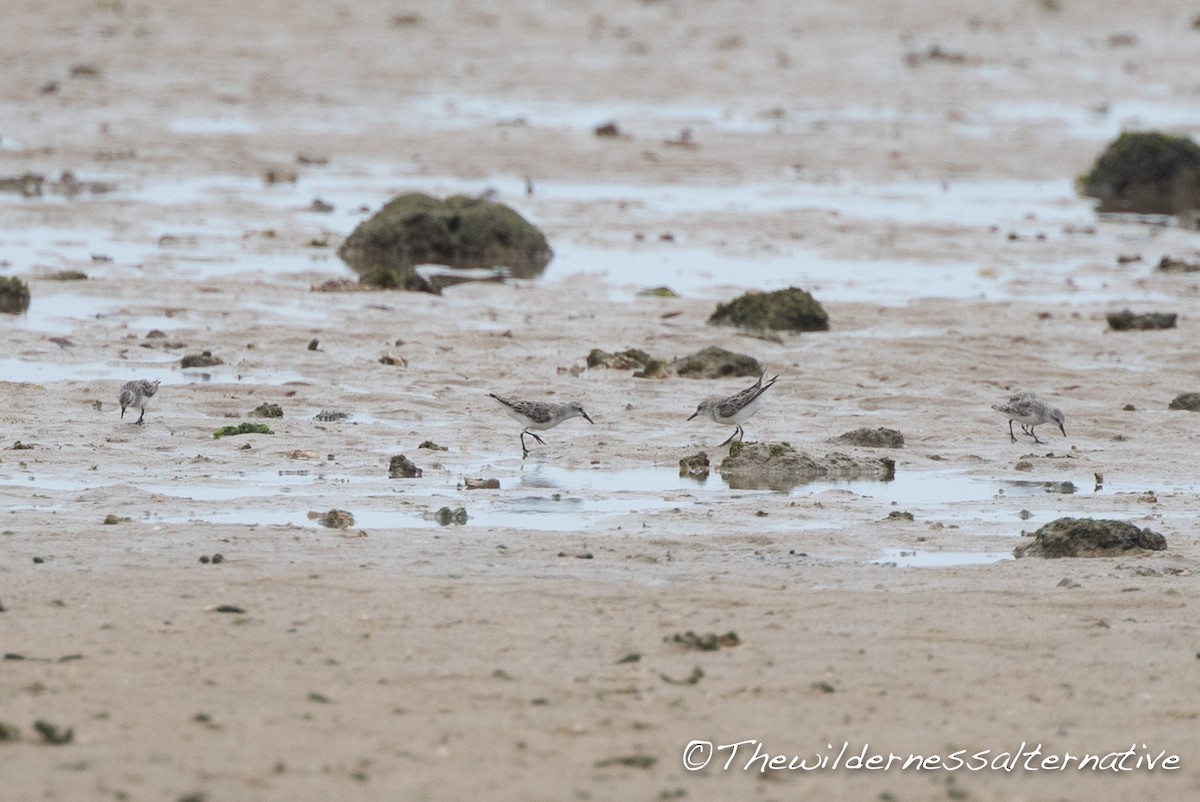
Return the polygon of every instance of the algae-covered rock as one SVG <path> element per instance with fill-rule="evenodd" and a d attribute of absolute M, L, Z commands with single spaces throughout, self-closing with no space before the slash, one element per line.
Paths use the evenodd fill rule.
<path fill-rule="evenodd" d="M 586 357 L 586 363 L 588 368 L 602 367 L 611 369 L 626 370 L 634 369 L 638 370 L 643 369 L 653 358 L 646 352 L 640 349 L 632 348 L 617 352 L 606 352 L 598 348 L 593 348 Z"/>
<path fill-rule="evenodd" d="M 788 490 L 800 484 L 817 481 L 847 481 L 863 479 L 889 481 L 895 478 L 895 462 L 887 458 L 859 458 L 834 451 L 819 458 L 796 450 L 790 444 L 746 443 L 738 441 L 730 445 L 729 455 L 716 469 L 733 489 L 759 489 Z"/>
<path fill-rule="evenodd" d="M 634 369 L 633 378 L 666 378 L 668 374 L 667 365 L 664 360 L 653 357 L 641 349 L 631 348 L 623 351 L 610 353 L 594 347 L 585 359 L 589 368 L 601 367 L 624 370 Z"/>
<path fill-rule="evenodd" d="M 509 206 L 481 198 L 454 196 L 441 200 L 422 193 L 408 193 L 395 197 L 373 216 L 357 226 L 338 250 L 339 255 L 360 277 L 362 283 L 391 288 L 431 289 L 413 268 L 418 264 L 434 264 L 463 269 L 507 267 L 515 277 L 528 278 L 539 275 L 554 255 L 542 233 Z"/>
<path fill-rule="evenodd" d="M 763 372 L 760 364 L 754 357 L 729 351 L 719 347 L 711 346 L 695 353 L 673 360 L 671 366 L 678 375 L 693 378 L 712 378 L 750 376 L 757 378 Z"/>
<path fill-rule="evenodd" d="M 824 331 L 829 329 L 828 315 L 818 301 L 806 291 L 794 287 L 772 292 L 749 292 L 727 303 L 719 304 L 708 320 L 711 325 L 730 325 L 746 329 L 765 330 Z"/>
<path fill-rule="evenodd" d="M 1200 208 L 1200 147 L 1187 136 L 1176 136 L 1155 132 L 1123 132 L 1101 155 L 1088 173 L 1079 178 L 1078 185 L 1082 193 L 1100 200 L 1099 211 L 1151 214 L 1175 214 Z"/>
<path fill-rule="evenodd" d="M 443 506 L 433 515 L 439 525 L 446 526 L 453 524 L 458 525 L 465 525 L 469 519 L 469 515 L 463 506 L 453 509 Z"/>
<path fill-rule="evenodd" d="M 1200 393 L 1182 393 L 1170 402 L 1169 409 L 1176 410 L 1200 411 Z"/>
<path fill-rule="evenodd" d="M 1106 317 L 1110 328 L 1117 331 L 1138 330 L 1156 330 L 1174 328 L 1176 324 L 1177 313 L 1148 313 L 1136 314 L 1126 308 L 1120 312 L 1108 313 Z"/>
<path fill-rule="evenodd" d="M 1127 521 L 1083 519 L 1064 517 L 1046 524 L 1036 531 L 1032 542 L 1014 548 L 1014 557 L 1039 556 L 1049 558 L 1074 557 L 1108 557 L 1120 555 L 1132 550 L 1166 550 L 1166 542 L 1163 536 L 1148 529 L 1140 529 Z"/>
<path fill-rule="evenodd" d="M 283 413 L 280 405 L 272 403 L 262 403 L 250 413 L 252 416 L 264 418 L 283 418 Z"/>
<path fill-rule="evenodd" d="M 389 464 L 389 478 L 418 478 L 422 476 L 422 470 L 413 463 L 404 455 L 398 455 L 392 457 Z"/>
<path fill-rule="evenodd" d="M 636 296 L 643 297 L 672 298 L 678 297 L 678 294 L 670 288 L 665 286 L 656 286 L 658 287 L 647 288 L 639 291 Z"/>
<path fill-rule="evenodd" d="M 1164 255 L 1156 267 L 1156 271 L 1168 273 L 1189 273 L 1200 272 L 1200 261 L 1188 261 L 1182 258 L 1172 257 Z"/>
<path fill-rule="evenodd" d="M 181 368 L 201 368 L 214 366 L 224 364 L 221 358 L 214 356 L 210 350 L 206 350 L 199 354 L 184 355 L 181 360 Z"/>
<path fill-rule="evenodd" d="M 861 428 L 847 432 L 832 440 L 835 442 L 870 448 L 901 448 L 904 444 L 904 438 L 901 432 L 890 428 L 880 427 L 875 429 Z"/>
<path fill-rule="evenodd" d="M 707 452 L 701 451 L 694 455 L 679 459 L 679 475 L 682 477 L 689 477 L 699 479 L 707 478 L 709 474 L 711 464 Z"/>
<path fill-rule="evenodd" d="M 660 359 L 654 358 L 647 362 L 643 369 L 636 371 L 631 375 L 635 378 L 663 379 L 668 377 L 668 367 L 666 362 Z"/>
<path fill-rule="evenodd" d="M 30 303 L 31 296 L 27 284 L 18 277 L 0 277 L 0 313 L 11 314 L 20 314 L 26 311 Z"/>
<path fill-rule="evenodd" d="M 324 513 L 310 514 L 310 517 L 315 517 L 320 525 L 329 528 L 342 529 L 346 529 L 353 525 L 355 521 L 353 514 L 347 511 L 334 508 Z"/>

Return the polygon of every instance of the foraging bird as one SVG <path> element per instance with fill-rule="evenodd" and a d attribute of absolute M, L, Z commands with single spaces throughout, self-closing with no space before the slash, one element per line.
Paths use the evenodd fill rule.
<path fill-rule="evenodd" d="M 132 407 L 140 408 L 141 412 L 136 423 L 144 426 L 144 413 L 151 400 L 158 390 L 160 385 L 160 380 L 149 381 L 145 380 L 132 380 L 124 384 L 121 388 L 119 398 L 122 420 L 127 408 Z"/>
<path fill-rule="evenodd" d="M 1012 429 L 1013 420 L 1020 423 L 1023 432 L 1033 438 L 1035 443 L 1044 444 L 1034 432 L 1035 426 L 1050 422 L 1056 423 L 1065 438 L 1065 419 L 1061 410 L 1051 405 L 1035 393 L 1025 391 L 1012 395 L 1006 404 L 992 405 L 992 409 L 1009 417 L 1010 437 L 1014 443 L 1017 439 Z"/>
<path fill-rule="evenodd" d="M 546 445 L 541 437 L 530 429 L 546 430 L 554 427 L 566 420 L 578 416 L 582 417 L 590 423 L 595 424 L 580 404 L 575 402 L 559 403 L 510 400 L 492 393 L 487 394 L 502 404 L 509 415 L 525 427 L 520 436 L 523 460 L 530 452 L 525 444 L 524 438 L 526 434 L 531 435 L 539 444 Z"/>
<path fill-rule="evenodd" d="M 716 397 L 703 400 L 688 420 L 704 414 L 716 423 L 736 425 L 735 431 L 721 446 L 728 445 L 736 436 L 740 441 L 745 434 L 741 424 L 755 414 L 761 406 L 763 393 L 772 386 L 779 377 L 778 375 L 764 382 L 767 371 L 763 371 L 756 384 L 732 396 L 725 398 Z"/>

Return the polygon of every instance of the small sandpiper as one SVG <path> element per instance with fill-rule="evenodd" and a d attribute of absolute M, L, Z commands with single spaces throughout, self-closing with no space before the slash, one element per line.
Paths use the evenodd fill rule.
<path fill-rule="evenodd" d="M 121 388 L 119 398 L 122 420 L 127 408 L 140 408 L 141 412 L 136 423 L 144 426 L 144 413 L 151 400 L 158 390 L 160 385 L 160 380 L 149 381 L 145 380 L 132 380 L 124 384 Z"/>
<path fill-rule="evenodd" d="M 1017 441 L 1012 428 L 1013 421 L 1019 422 L 1024 433 L 1032 437 L 1035 443 L 1044 444 L 1033 431 L 1036 426 L 1049 422 L 1055 423 L 1065 437 L 1065 419 L 1061 410 L 1051 405 L 1035 393 L 1024 391 L 1012 395 L 1006 404 L 992 405 L 992 409 L 1009 417 L 1010 436 L 1012 443 Z"/>
<path fill-rule="evenodd" d="M 725 398 L 716 397 L 703 400 L 688 420 L 691 420 L 699 415 L 705 415 L 716 423 L 736 425 L 735 431 L 721 446 L 729 444 L 736 437 L 740 440 L 745 436 L 741 424 L 755 414 L 761 406 L 763 393 L 772 386 L 779 377 L 778 375 L 765 382 L 766 370 L 760 376 L 756 384 L 732 396 Z"/>
<path fill-rule="evenodd" d="M 541 437 L 531 430 L 548 430 L 573 417 L 579 416 L 594 424 L 594 422 L 579 403 L 572 402 L 560 403 L 510 400 L 492 393 L 487 394 L 501 403 L 510 416 L 525 427 L 520 436 L 523 460 L 529 453 L 523 437 L 527 434 L 531 436 L 540 444 L 545 445 Z"/>

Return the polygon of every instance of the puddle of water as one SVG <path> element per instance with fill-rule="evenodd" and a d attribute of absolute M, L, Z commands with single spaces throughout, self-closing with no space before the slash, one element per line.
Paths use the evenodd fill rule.
<path fill-rule="evenodd" d="M 129 364 L 122 362 L 105 363 L 101 362 L 69 363 L 36 362 L 12 358 L 0 358 L 0 374 L 8 381 L 41 384 L 62 381 L 92 381 L 107 380 L 123 382 L 132 379 L 160 380 L 164 385 L 177 385 L 213 381 L 220 383 L 251 383 L 269 385 L 311 382 L 310 378 L 298 373 L 267 368 L 249 368 L 227 365 L 215 366 L 211 368 L 182 370 L 178 366 L 178 356 L 166 354 L 161 367 Z M 153 358 L 152 352 L 144 356 L 147 361 Z"/>
<path fill-rule="evenodd" d="M 898 549 L 891 549 L 886 552 L 885 556 L 871 561 L 873 564 L 903 568 L 908 567 L 922 568 L 931 567 L 945 567 L 989 564 L 1014 559 L 1012 552 L 964 552 L 960 551 L 926 552 Z"/>

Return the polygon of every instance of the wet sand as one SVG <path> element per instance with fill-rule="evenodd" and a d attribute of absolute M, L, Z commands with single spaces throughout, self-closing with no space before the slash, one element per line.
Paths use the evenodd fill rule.
<path fill-rule="evenodd" d="M 556 6 L 372 8 L 258 1 L 239 4 L 28 3 L 0 29 L 0 176 L 68 171 L 117 189 L 73 197 L 0 195 L 0 272 L 29 280 L 34 300 L 27 316 L 0 319 L 7 348 L 0 360 L 1 631 L 0 716 L 21 738 L 0 744 L 6 799 L 1082 799 L 1180 800 L 1197 794 L 1197 493 L 1195 413 L 1167 410 L 1175 395 L 1200 390 L 1195 361 L 1197 278 L 1153 272 L 1162 255 L 1198 258 L 1194 231 L 1097 217 L 1070 184 L 1123 126 L 1195 130 L 1191 8 L 937 3 L 899 12 L 883 5 L 603 3 L 585 12 Z M 495 192 L 543 228 L 558 254 L 541 280 L 455 286 L 442 295 L 312 290 L 351 273 L 334 254 L 340 239 L 395 192 Z M 677 460 L 704 449 L 718 463 L 728 429 L 688 416 L 702 397 L 741 390 L 750 380 L 642 379 L 584 365 L 589 350 L 637 347 L 669 360 L 714 344 L 754 356 L 780 377 L 746 439 L 896 459 L 898 479 L 755 491 L 678 477 Z M 996 756 L 1041 745 L 1039 756 L 1134 751 L 1130 771 L 760 770 L 751 745 L 720 751 L 705 770 L 685 769 L 689 741 L 732 744 L 752 739 L 789 760 L 869 754 Z M 1036 527 L 1062 516 L 1126 519 L 1166 535 L 1168 551 L 1107 559 L 1007 559 Z M 832 331 L 761 339 L 705 324 L 719 299 L 794 284 L 812 290 L 830 314 Z M 564 422 L 521 461 L 517 427 L 486 393 L 580 400 L 596 423 Z M 989 408 L 1017 389 L 1036 389 L 1065 410 L 1067 437 L 1043 426 L 1044 445 L 1009 441 L 1006 420 Z M 119 419 L 118 388 L 131 377 L 163 380 L 143 428 Z M 1111 333 L 1104 315 L 1123 308 L 1179 313 L 1176 330 Z M 879 453 L 828 442 L 860 426 L 900 429 L 906 447 Z M 673 637 L 737 632 L 738 645 L 698 652 Z M 49 746 L 33 727 L 38 719 L 74 729 L 71 743 Z M 388 459 L 403 453 L 424 471 L 417 479 L 388 479 Z M 263 421 L 274 433 L 213 439 L 217 428 Z M 324 528 L 309 515 L 338 508 L 356 516 L 347 529 Z M 183 371 L 179 359 L 207 349 L 224 364 Z M 498 478 L 500 490 L 465 490 L 466 478 Z M 681 297 L 642 298 L 637 291 L 663 283 Z M 467 523 L 440 525 L 437 511 L 462 508 Z M 611 119 L 624 136 L 598 139 L 591 129 Z M 250 417 L 261 403 L 279 404 L 283 418 Z"/>

